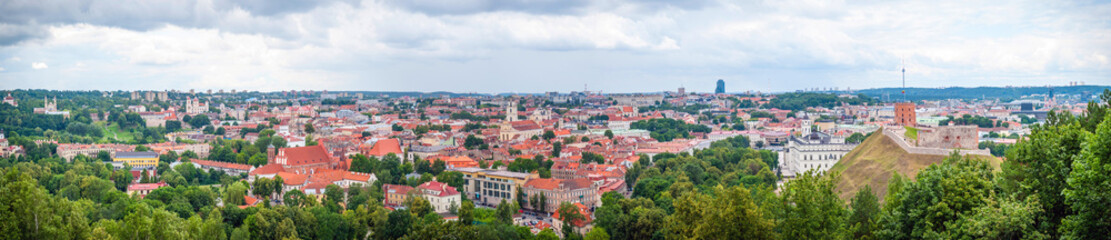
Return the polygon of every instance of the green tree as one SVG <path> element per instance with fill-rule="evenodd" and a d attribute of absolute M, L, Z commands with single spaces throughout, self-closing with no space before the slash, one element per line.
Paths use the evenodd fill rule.
<path fill-rule="evenodd" d="M 315 129 L 312 123 L 307 123 L 304 125 L 304 129 L 303 129 L 305 133 L 310 134 L 315 133 Z"/>
<path fill-rule="evenodd" d="M 1098 126 L 1093 134 L 1088 134 L 1087 141 L 1082 144 L 1083 148 L 1078 159 L 1072 163 L 1072 169 L 1067 181 L 1068 187 L 1063 192 L 1065 202 L 1075 214 L 1067 216 L 1062 224 L 1062 237 L 1072 239 L 1084 239 L 1105 238 L 1111 235 L 1111 220 L 1106 216 L 1111 216 L 1111 194 L 1107 194 L 1107 186 L 1111 186 L 1111 132 L 1111 121 L 1105 119 Z M 1107 119 L 1111 119 L 1111 114 L 1107 114 Z"/>
<path fill-rule="evenodd" d="M 473 202 L 468 200 L 464 200 L 459 210 L 459 221 L 465 225 L 469 225 L 473 224 L 474 220 L 474 209 L 475 207 Z"/>
<path fill-rule="evenodd" d="M 1062 221 L 1065 217 L 1076 213 L 1066 202 L 1063 192 L 1069 187 L 1068 180 L 1074 167 L 1074 160 L 1080 158 L 1086 133 L 1079 124 L 1072 120 L 1068 120 L 1059 124 L 1036 125 L 1031 128 L 1031 133 L 1028 139 L 1020 141 L 1011 147 L 1006 160 L 1001 163 L 1002 173 L 998 183 L 1003 192 L 1022 200 L 1036 195 L 1042 208 L 1038 222 L 1040 230 L 1055 238 L 1058 236 L 1058 230 Z"/>
<path fill-rule="evenodd" d="M 875 239 L 872 233 L 875 228 L 875 221 L 881 211 L 878 199 L 873 193 L 869 185 L 864 185 L 851 200 L 851 212 L 846 223 L 850 235 L 847 237 L 850 239 L 857 239 L 866 240 Z"/>
<path fill-rule="evenodd" d="M 562 228 L 561 226 L 563 236 L 570 236 L 575 234 L 574 229 L 575 226 L 572 224 L 576 221 L 584 221 L 586 216 L 584 216 L 576 205 L 568 202 L 562 202 L 556 212 L 560 215 L 560 220 L 562 223 Z"/>
<path fill-rule="evenodd" d="M 715 188 L 716 197 L 712 197 L 698 193 L 685 194 L 674 202 L 674 213 L 668 218 L 671 225 L 669 229 L 682 238 L 709 239 L 733 239 L 740 236 L 757 239 L 771 239 L 775 237 L 773 222 L 764 217 L 764 211 L 757 207 L 748 190 L 740 186 L 726 188 L 719 186 Z"/>
<path fill-rule="evenodd" d="M 782 237 L 793 239 L 818 239 L 830 236 L 837 236 L 842 235 L 844 219 L 846 215 L 842 200 L 838 198 L 836 175 L 823 175 L 813 171 L 807 171 L 795 179 L 787 182 L 781 194 L 779 205 L 776 206 L 777 218 L 777 228 Z"/>
<path fill-rule="evenodd" d="M 614 133 L 610 130 L 607 129 L 604 133 L 604 136 L 610 139 L 613 139 L 614 137 Z"/>
<path fill-rule="evenodd" d="M 932 165 L 919 172 L 914 182 L 907 183 L 895 197 L 898 204 L 884 209 L 884 213 L 878 222 L 881 223 L 875 234 L 878 239 L 890 239 L 951 238 L 949 228 L 965 214 L 988 203 L 993 195 L 993 188 L 991 166 L 983 161 L 959 156 L 954 153 L 939 164 Z M 889 203 L 894 199 L 886 198 Z"/>
<path fill-rule="evenodd" d="M 549 141 L 552 139 L 553 139 L 556 137 L 555 133 L 551 130 L 546 130 L 542 135 L 544 140 Z"/>
<path fill-rule="evenodd" d="M 608 240 L 611 238 L 604 228 L 598 227 L 596 227 L 592 229 L 584 236 L 584 240 Z"/>

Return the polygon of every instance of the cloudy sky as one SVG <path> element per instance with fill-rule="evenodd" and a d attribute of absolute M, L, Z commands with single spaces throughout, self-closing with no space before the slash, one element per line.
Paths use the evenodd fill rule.
<path fill-rule="evenodd" d="M 964 86 L 1063 85 L 1073 81 L 1111 85 L 1111 3 L 1104 1 L 843 1 L 769 0 L 765 1 L 573 0 L 194 0 L 4 0 L 0 5 L 0 89 L 35 88 L 84 90 L 191 89 L 287 90 L 304 89 L 399 91 L 444 91 L 491 93 L 589 90 L 608 92 L 668 91 L 684 85 L 689 91 L 712 92 L 716 79 L 725 79 L 728 91 L 788 91 L 806 88 L 867 88 L 900 86 L 899 69 L 905 60 L 908 85 L 920 87 Z"/>

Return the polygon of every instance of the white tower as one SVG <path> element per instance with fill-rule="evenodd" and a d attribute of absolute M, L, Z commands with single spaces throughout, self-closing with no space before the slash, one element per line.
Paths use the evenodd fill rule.
<path fill-rule="evenodd" d="M 510 122 L 514 121 L 518 121 L 518 110 L 515 101 L 511 101 L 507 104 L 506 115 L 506 121 L 510 121 Z"/>

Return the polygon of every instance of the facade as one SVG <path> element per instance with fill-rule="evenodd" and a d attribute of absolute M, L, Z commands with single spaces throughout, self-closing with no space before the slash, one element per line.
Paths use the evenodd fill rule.
<path fill-rule="evenodd" d="M 121 164 L 126 163 L 130 166 L 134 168 L 153 168 L 158 166 L 159 155 L 155 152 L 151 151 L 146 151 L 144 152 L 117 152 L 113 158 L 113 162 Z"/>
<path fill-rule="evenodd" d="M 128 185 L 126 193 L 129 195 L 134 195 L 138 194 L 140 198 L 144 197 L 154 190 L 164 187 L 169 187 L 169 185 L 163 182 L 156 183 L 136 183 Z"/>
<path fill-rule="evenodd" d="M 449 186 L 445 183 L 435 181 L 431 181 L 420 185 L 416 188 L 420 193 L 424 197 L 428 200 L 432 207 L 434 212 L 439 213 L 447 213 L 450 209 L 453 206 L 457 208 L 461 205 L 461 194 L 453 187 Z"/>
<path fill-rule="evenodd" d="M 185 106 L 186 110 L 186 114 L 191 114 L 189 115 L 205 113 L 209 110 L 207 104 L 202 104 L 198 98 L 187 97 Z"/>
<path fill-rule="evenodd" d="M 408 199 L 408 194 L 415 189 L 404 185 L 384 184 L 382 192 L 384 196 L 383 195 L 384 206 L 392 206 L 394 207 L 403 206 Z"/>
<path fill-rule="evenodd" d="M 482 204 L 488 206 L 495 206 L 503 200 L 510 202 L 516 201 L 517 193 L 518 189 L 530 179 L 539 178 L 538 174 L 530 174 L 498 170 L 490 170 L 478 168 L 458 168 L 453 170 L 464 174 L 464 191 L 468 198 L 473 199 L 476 204 Z"/>
<path fill-rule="evenodd" d="M 896 125 L 904 126 L 908 126 L 912 127 L 916 126 L 917 120 L 915 109 L 915 104 L 911 102 L 903 102 L 895 104 L 894 113 L 894 117 Z"/>
<path fill-rule="evenodd" d="M 339 165 L 337 160 L 331 156 L 322 145 L 288 148 L 280 149 L 274 159 L 273 163 L 281 165 L 285 171 L 301 174 L 311 174 L 316 171 L 331 169 L 335 169 Z"/>
<path fill-rule="evenodd" d="M 95 158 L 100 151 L 108 152 L 110 156 L 114 157 L 117 152 L 133 151 L 135 146 L 123 144 L 59 144 L 56 150 L 57 154 L 64 159 L 71 160 L 78 155 L 84 155 L 88 157 L 93 157 Z"/>
<path fill-rule="evenodd" d="M 7 104 L 11 105 L 14 107 L 18 107 L 18 103 L 16 101 L 14 97 L 13 98 L 9 92 L 5 98 L 4 96 L 3 102 Z"/>
<path fill-rule="evenodd" d="M 156 152 L 160 154 L 166 154 L 172 151 L 180 156 L 187 151 L 191 151 L 201 158 L 206 158 L 209 154 L 212 147 L 211 145 L 198 143 L 196 144 L 174 143 L 166 142 L 167 143 L 148 144 L 147 147 Z"/>
<path fill-rule="evenodd" d="M 522 188 L 526 196 L 529 196 L 529 201 L 533 201 L 533 196 L 544 196 L 544 201 L 542 209 L 534 209 L 533 203 L 529 202 L 529 206 L 521 206 L 536 211 L 549 212 L 555 212 L 563 202 L 579 203 L 588 206 L 595 206 L 599 204 L 598 185 L 593 181 L 586 178 L 566 179 L 557 179 L 553 178 L 549 179 L 538 178 L 527 181 Z"/>
<path fill-rule="evenodd" d="M 40 108 L 33 108 L 33 112 L 37 114 L 56 115 L 61 115 L 64 117 L 68 118 L 69 114 L 69 111 L 59 111 L 57 108 L 57 101 L 56 97 L 51 101 L 44 96 L 44 107 Z"/>
<path fill-rule="evenodd" d="M 579 214 L 585 218 L 580 220 L 576 220 L 571 223 L 572 231 L 579 234 L 585 234 L 591 230 L 593 226 L 592 221 L 593 220 L 592 215 L 588 207 L 584 205 L 579 203 L 574 203 L 575 207 L 579 210 Z M 563 222 L 560 215 L 557 210 L 552 216 L 552 227 L 555 232 L 562 232 Z"/>
<path fill-rule="evenodd" d="M 844 142 L 844 139 L 838 138 L 834 138 L 829 135 L 822 132 L 815 132 L 802 137 L 791 137 L 785 150 L 783 159 L 787 172 L 792 173 L 787 175 L 802 173 L 811 170 L 815 170 L 819 172 L 823 172 L 829 169 L 839 161 L 842 157 L 853 149 L 858 144 L 849 144 Z"/>
<path fill-rule="evenodd" d="M 724 80 L 720 79 L 716 82 L 715 94 L 721 94 L 725 93 L 725 84 Z"/>
<path fill-rule="evenodd" d="M 194 159 L 190 161 L 195 167 L 205 170 L 205 171 L 214 170 L 222 171 L 229 175 L 236 176 L 241 174 L 250 172 L 254 168 L 250 165 L 225 162 L 211 161 L 198 159 Z"/>

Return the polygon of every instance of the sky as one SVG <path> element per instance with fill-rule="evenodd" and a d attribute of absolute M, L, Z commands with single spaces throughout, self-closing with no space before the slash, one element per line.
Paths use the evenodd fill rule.
<path fill-rule="evenodd" d="M 1111 1 L 946 1 L 828 1 L 794 0 L 741 1 L 595 0 L 157 0 L 4 0 L 0 5 L 0 89 L 119 90 L 209 89 L 273 91 L 290 90 L 445 91 L 464 93 L 535 93 L 591 90 L 606 93 L 674 91 L 683 86 L 690 92 L 713 92 L 717 79 L 724 79 L 727 92 L 763 91 L 768 92 L 821 88 L 856 89 L 902 86 L 900 69 L 905 67 L 907 87 L 1068 85 L 1071 81 L 1111 86 Z"/>

